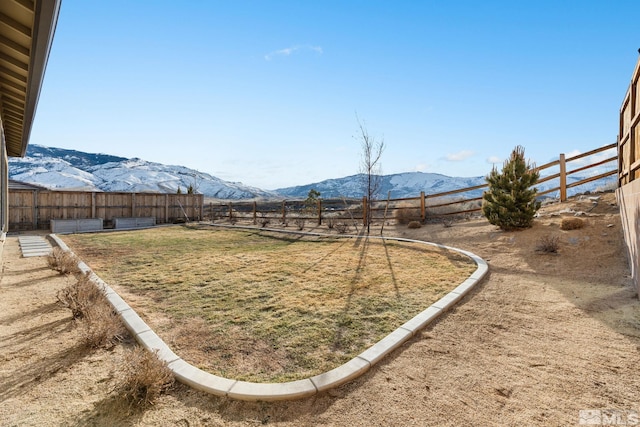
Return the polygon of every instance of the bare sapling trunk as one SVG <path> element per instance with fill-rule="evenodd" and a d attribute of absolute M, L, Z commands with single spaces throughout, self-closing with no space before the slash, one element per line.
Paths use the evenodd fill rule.
<path fill-rule="evenodd" d="M 358 118 L 359 131 L 360 133 L 358 137 L 361 143 L 362 155 L 360 167 L 360 172 L 363 178 L 363 188 L 366 199 L 366 206 L 362 206 L 365 213 L 365 221 L 368 235 L 370 232 L 370 226 L 372 219 L 372 208 L 374 203 L 381 188 L 382 179 L 381 174 L 381 157 L 385 147 L 383 139 L 378 140 L 370 135 L 363 123 Z"/>

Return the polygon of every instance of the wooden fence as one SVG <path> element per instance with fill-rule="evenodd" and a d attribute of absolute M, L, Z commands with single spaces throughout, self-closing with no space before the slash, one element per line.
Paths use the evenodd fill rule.
<path fill-rule="evenodd" d="M 291 222 L 299 226 L 304 225 L 303 221 L 311 221 L 318 224 L 328 221 L 330 226 L 336 222 L 365 223 L 366 213 L 362 211 L 366 204 L 366 199 L 333 199 L 319 201 L 313 206 L 306 206 L 304 201 L 295 200 L 272 202 L 239 202 L 207 203 L 203 210 L 203 218 L 214 221 L 221 220 L 230 222 L 249 221 L 254 224 L 263 225 L 276 222 L 285 225 Z M 433 194 L 422 193 L 415 197 L 378 200 L 373 206 L 372 212 L 374 221 L 383 223 L 393 219 L 404 223 L 412 220 L 425 221 L 429 219 L 442 219 L 458 215 L 471 215 L 481 210 L 482 193 L 486 190 L 487 184 Z M 609 157 L 607 151 L 614 151 L 618 144 L 614 143 L 568 158 L 563 154 L 559 154 L 559 159 L 536 167 L 542 173 L 537 185 L 553 182 L 558 184 L 538 193 L 540 197 L 556 193 L 559 201 L 565 201 L 569 189 L 617 174 L 616 163 L 618 157 L 615 153 Z M 589 177 L 578 180 L 569 180 L 570 177 L 607 164 L 611 165 L 610 169 L 599 173 L 590 173 Z"/>
<path fill-rule="evenodd" d="M 640 295 L 640 178 L 640 127 L 640 59 L 638 59 L 631 77 L 630 83 L 625 95 L 620 109 L 618 143 L 618 167 L 619 171 L 618 180 L 617 199 L 620 205 L 621 220 L 624 232 L 624 236 L 632 278 L 637 291 Z"/>
<path fill-rule="evenodd" d="M 203 216 L 203 195 L 197 194 L 118 193 L 110 192 L 95 192 L 55 191 L 32 189 L 15 189 L 9 191 L 9 231 L 44 229 L 49 229 L 51 219 L 76 219 L 103 218 L 106 229 L 113 225 L 113 218 L 124 217 L 155 217 L 157 224 L 191 220 L 200 220 Z"/>
<path fill-rule="evenodd" d="M 618 150 L 619 188 L 640 177 L 640 99 L 640 61 L 638 61 L 632 75 L 632 79 L 624 98 L 620 111 L 618 143 Z"/>
<path fill-rule="evenodd" d="M 198 220 L 222 220 L 232 222 L 242 220 L 262 225 L 275 222 L 300 226 L 306 221 L 331 225 L 343 222 L 364 224 L 366 199 L 321 199 L 312 207 L 299 200 L 258 202 L 227 202 L 205 203 L 202 194 L 113 193 L 64 191 L 53 191 L 37 189 L 10 189 L 9 194 L 9 231 L 41 229 L 49 229 L 51 219 L 75 219 L 102 218 L 106 229 L 113 225 L 113 219 L 120 217 L 155 217 L 158 224 Z M 416 197 L 378 200 L 373 206 L 372 211 L 374 222 L 384 223 L 393 218 L 401 222 L 413 220 L 425 221 L 431 218 L 439 219 L 457 215 L 470 215 L 480 211 L 483 191 L 488 187 L 485 184 L 436 194 L 422 193 Z M 615 143 L 567 159 L 562 153 L 558 160 L 539 166 L 537 170 L 551 172 L 539 179 L 540 184 L 555 180 L 557 185 L 538 194 L 542 196 L 557 193 L 561 202 L 567 199 L 567 190 L 618 173 L 616 168 L 577 181 L 567 182 L 570 176 L 617 161 L 618 155 L 602 158 L 604 153 L 620 145 Z M 582 165 L 569 170 L 568 165 L 580 160 Z M 597 159 L 590 162 L 586 158 L 599 155 Z"/>

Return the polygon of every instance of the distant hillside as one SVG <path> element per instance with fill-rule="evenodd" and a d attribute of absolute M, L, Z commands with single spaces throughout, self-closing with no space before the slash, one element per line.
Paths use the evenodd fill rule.
<path fill-rule="evenodd" d="M 444 192 L 462 188 L 475 186 L 485 183 L 484 177 L 460 178 L 447 176 L 434 173 L 409 172 L 382 176 L 380 194 L 386 198 L 387 194 L 391 191 L 391 198 L 417 197 L 423 191 L 428 194 Z M 278 189 L 274 191 L 289 198 L 305 198 L 311 188 L 320 192 L 323 198 L 336 198 L 340 197 L 355 198 L 363 197 L 363 181 L 366 176 L 360 174 L 336 179 L 331 179 L 312 184 Z M 475 191 L 479 196 L 483 191 Z"/>
<path fill-rule="evenodd" d="M 48 147 L 40 145 L 30 144 L 27 149 L 27 157 L 44 159 L 49 158 L 54 158 L 66 161 L 72 166 L 80 169 L 112 162 L 118 162 L 128 160 L 127 158 L 104 154 L 89 153 L 73 150 Z"/>
<path fill-rule="evenodd" d="M 305 199 L 311 188 L 319 191 L 324 199 L 345 197 L 350 198 L 360 198 L 363 194 L 363 175 L 355 175 L 269 191 L 235 182 L 225 181 L 211 175 L 182 166 L 163 165 L 136 158 L 130 159 L 104 154 L 96 154 L 64 149 L 32 145 L 28 145 L 27 154 L 24 158 L 9 158 L 9 175 L 11 179 L 52 189 L 66 190 L 175 193 L 179 188 L 184 192 L 191 184 L 199 194 L 218 199 Z M 484 176 L 463 178 L 447 176 L 435 173 L 409 172 L 382 176 L 380 198 L 385 198 L 390 191 L 391 198 L 417 197 L 423 190 L 427 195 L 485 184 Z M 595 181 L 569 190 L 569 195 L 581 192 L 598 190 L 614 180 L 608 178 Z M 538 186 L 541 191 L 558 186 L 556 179 Z M 568 185 L 587 177 L 571 175 L 568 179 Z M 482 190 L 464 193 L 464 197 L 480 197 Z"/>
<path fill-rule="evenodd" d="M 452 177 L 434 173 L 409 172 L 382 176 L 381 189 L 379 193 L 379 198 L 386 198 L 389 191 L 392 199 L 399 198 L 418 197 L 423 190 L 427 195 L 446 192 L 485 184 L 485 176 L 468 178 Z M 343 197 L 352 198 L 359 198 L 363 196 L 363 183 L 364 175 L 355 175 L 342 178 L 325 180 L 320 182 L 299 186 L 277 189 L 276 192 L 288 198 L 299 199 L 306 198 L 311 188 L 321 192 L 321 197 L 326 199 Z M 568 190 L 568 195 L 584 192 L 600 190 L 616 178 L 604 178 Z M 543 191 L 559 186 L 557 179 L 543 183 L 538 186 L 539 191 Z M 480 197 L 484 190 L 480 189 L 467 192 L 460 194 L 466 198 Z M 587 177 L 571 175 L 567 179 L 567 185 L 583 180 Z M 551 193 L 547 197 L 557 197 L 556 193 Z"/>
<path fill-rule="evenodd" d="M 131 159 L 103 154 L 95 154 L 30 144 L 25 158 L 9 158 L 9 174 L 11 179 L 41 186 L 51 189 L 66 190 L 176 193 L 179 187 L 184 192 L 191 184 L 200 193 L 212 198 L 229 199 L 278 198 L 278 194 L 238 183 L 225 181 L 205 173 L 181 166 L 170 166 L 138 159 Z"/>

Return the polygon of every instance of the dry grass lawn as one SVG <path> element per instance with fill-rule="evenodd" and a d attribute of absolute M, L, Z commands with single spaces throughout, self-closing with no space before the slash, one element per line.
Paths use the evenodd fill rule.
<path fill-rule="evenodd" d="M 578 425 L 580 410 L 621 411 L 620 423 L 634 420 L 623 417 L 639 410 L 638 395 L 640 388 L 640 302 L 631 281 L 616 198 L 612 193 L 573 197 L 568 202 L 544 205 L 532 228 L 521 232 L 502 232 L 481 217 L 447 224 L 431 222 L 416 230 L 404 225 L 384 227 L 387 235 L 427 240 L 469 250 L 489 261 L 491 273 L 455 307 L 358 378 L 339 387 L 302 400 L 277 402 L 245 402 L 207 394 L 178 383 L 153 405 L 131 412 L 116 392 L 134 342 L 125 341 L 110 349 L 87 349 L 70 311 L 56 302 L 56 293 L 67 285 L 67 278 L 48 268 L 45 257 L 21 258 L 16 235 L 9 235 L 4 245 L 0 288 L 0 426 L 188 426 L 195 427 L 272 425 L 282 427 L 319 426 L 565 426 Z M 537 250 L 539 240 L 546 237 L 558 237 L 558 252 L 548 253 Z M 581 229 L 562 230 L 562 220 L 580 217 L 585 223 Z M 126 301 L 140 306 L 157 304 L 130 292 Z M 166 317 L 154 313 L 156 325 L 168 321 Z M 356 240 L 346 243 L 357 252 Z"/>
<path fill-rule="evenodd" d="M 65 236 L 67 244 L 106 281 L 121 294 L 178 354 L 191 363 L 214 374 L 230 378 L 260 382 L 297 380 L 325 372 L 344 363 L 426 308 L 475 271 L 475 264 L 465 256 L 428 245 L 366 238 L 313 237 L 264 231 L 176 226 L 135 231 Z"/>

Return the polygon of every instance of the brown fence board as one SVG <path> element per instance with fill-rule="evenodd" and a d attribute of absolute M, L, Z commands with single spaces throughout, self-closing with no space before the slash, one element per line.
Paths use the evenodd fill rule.
<path fill-rule="evenodd" d="M 640 140 L 640 87 L 639 83 L 640 79 L 640 62 L 638 62 L 632 75 L 631 82 L 624 97 L 619 116 L 619 130 L 617 143 L 618 149 L 618 187 L 626 185 L 640 176 Z"/>
<path fill-rule="evenodd" d="M 470 197 L 451 200 L 453 195 L 486 188 L 487 184 L 474 186 L 435 194 L 422 194 L 416 197 L 408 197 L 388 200 L 384 199 L 378 200 L 378 205 L 372 208 L 372 212 L 382 212 L 387 210 L 391 212 L 386 218 L 401 215 L 411 210 L 422 210 L 422 204 L 426 201 L 435 202 L 435 199 L 444 198 L 444 200 L 426 206 L 427 216 L 434 217 L 457 215 L 463 215 L 481 211 L 480 207 L 469 208 L 468 204 L 477 205 L 483 197 Z M 280 221 L 295 218 L 315 219 L 320 214 L 322 218 L 337 217 L 341 220 L 350 220 L 352 214 L 354 219 L 362 219 L 361 210 L 362 200 L 343 200 L 340 207 L 334 206 L 330 211 L 325 209 L 310 216 L 306 215 L 300 210 L 301 200 L 270 202 L 233 202 L 232 207 L 235 217 L 253 218 L 267 215 Z M 539 171 L 558 166 L 565 169 L 567 163 L 609 150 L 616 147 L 614 143 L 565 159 L 564 155 L 560 155 L 560 160 L 556 160 L 536 168 Z M 542 183 L 556 179 L 560 181 L 573 174 L 609 163 L 615 163 L 619 157 L 615 156 L 563 173 L 555 173 L 540 179 L 537 183 Z M 207 204 L 204 217 L 216 220 L 229 220 L 229 209 L 230 203 L 211 203 Z M 560 191 L 562 187 L 567 188 L 573 188 L 604 177 L 615 175 L 618 170 L 612 170 L 568 185 L 564 182 L 559 182 L 558 186 L 547 190 L 538 192 L 540 196 Z M 449 211 L 445 209 L 456 205 L 460 206 Z M 325 200 L 321 204 L 326 207 Z M 381 218 L 374 218 L 375 222 Z M 640 173 L 640 164 L 637 172 Z"/>
<path fill-rule="evenodd" d="M 304 204 L 301 200 L 260 202 L 225 202 L 204 204 L 204 195 L 187 194 L 130 193 L 116 192 L 111 193 L 37 190 L 16 190 L 9 191 L 9 230 L 48 229 L 50 219 L 73 219 L 102 218 L 107 226 L 117 217 L 155 217 L 158 224 L 188 220 L 195 221 L 205 219 L 214 220 L 229 219 L 229 213 L 251 219 L 265 215 L 273 219 L 284 220 L 303 217 L 309 220 L 333 217 L 344 220 L 357 219 L 362 220 L 362 200 L 335 199 L 322 201 L 322 210 L 311 215 L 302 211 Z M 618 160 L 619 168 L 569 185 L 565 188 L 572 188 L 617 173 L 620 181 L 633 180 L 640 172 L 640 160 L 629 161 L 629 156 L 638 150 L 630 149 L 632 143 L 640 143 L 640 139 L 627 135 L 620 142 L 598 148 L 564 160 L 555 160 L 535 169 L 539 171 L 602 152 L 617 146 L 623 158 L 613 157 L 571 170 L 568 175 Z M 425 200 L 447 197 L 443 202 L 426 207 L 426 209 L 441 208 L 468 203 L 477 203 L 483 197 L 474 197 L 451 200 L 453 195 L 486 188 L 487 184 L 474 186 L 435 194 L 422 194 L 416 197 L 388 199 L 388 208 L 392 213 L 412 208 L 421 210 Z M 437 215 L 452 215 L 479 212 L 479 208 L 459 210 L 453 209 L 449 212 L 438 212 Z M 560 172 L 540 179 L 539 183 L 563 177 Z M 563 182 L 560 186 L 538 193 L 543 195 L 559 191 Z M 633 128 L 631 121 L 640 122 L 640 113 L 634 118 L 629 118 L 629 129 Z M 387 210 L 386 206 L 372 209 L 378 211 Z M 415 206 L 406 206 L 406 202 L 415 202 Z"/>
<path fill-rule="evenodd" d="M 202 219 L 203 195 L 197 194 L 124 193 L 120 192 L 109 193 L 103 192 L 54 191 L 46 190 L 17 190 L 9 190 L 9 230 L 49 229 L 50 219 L 79 219 L 102 218 L 108 227 L 116 217 L 155 217 L 158 224 L 175 222 L 185 219 L 185 212 L 191 221 Z"/>

